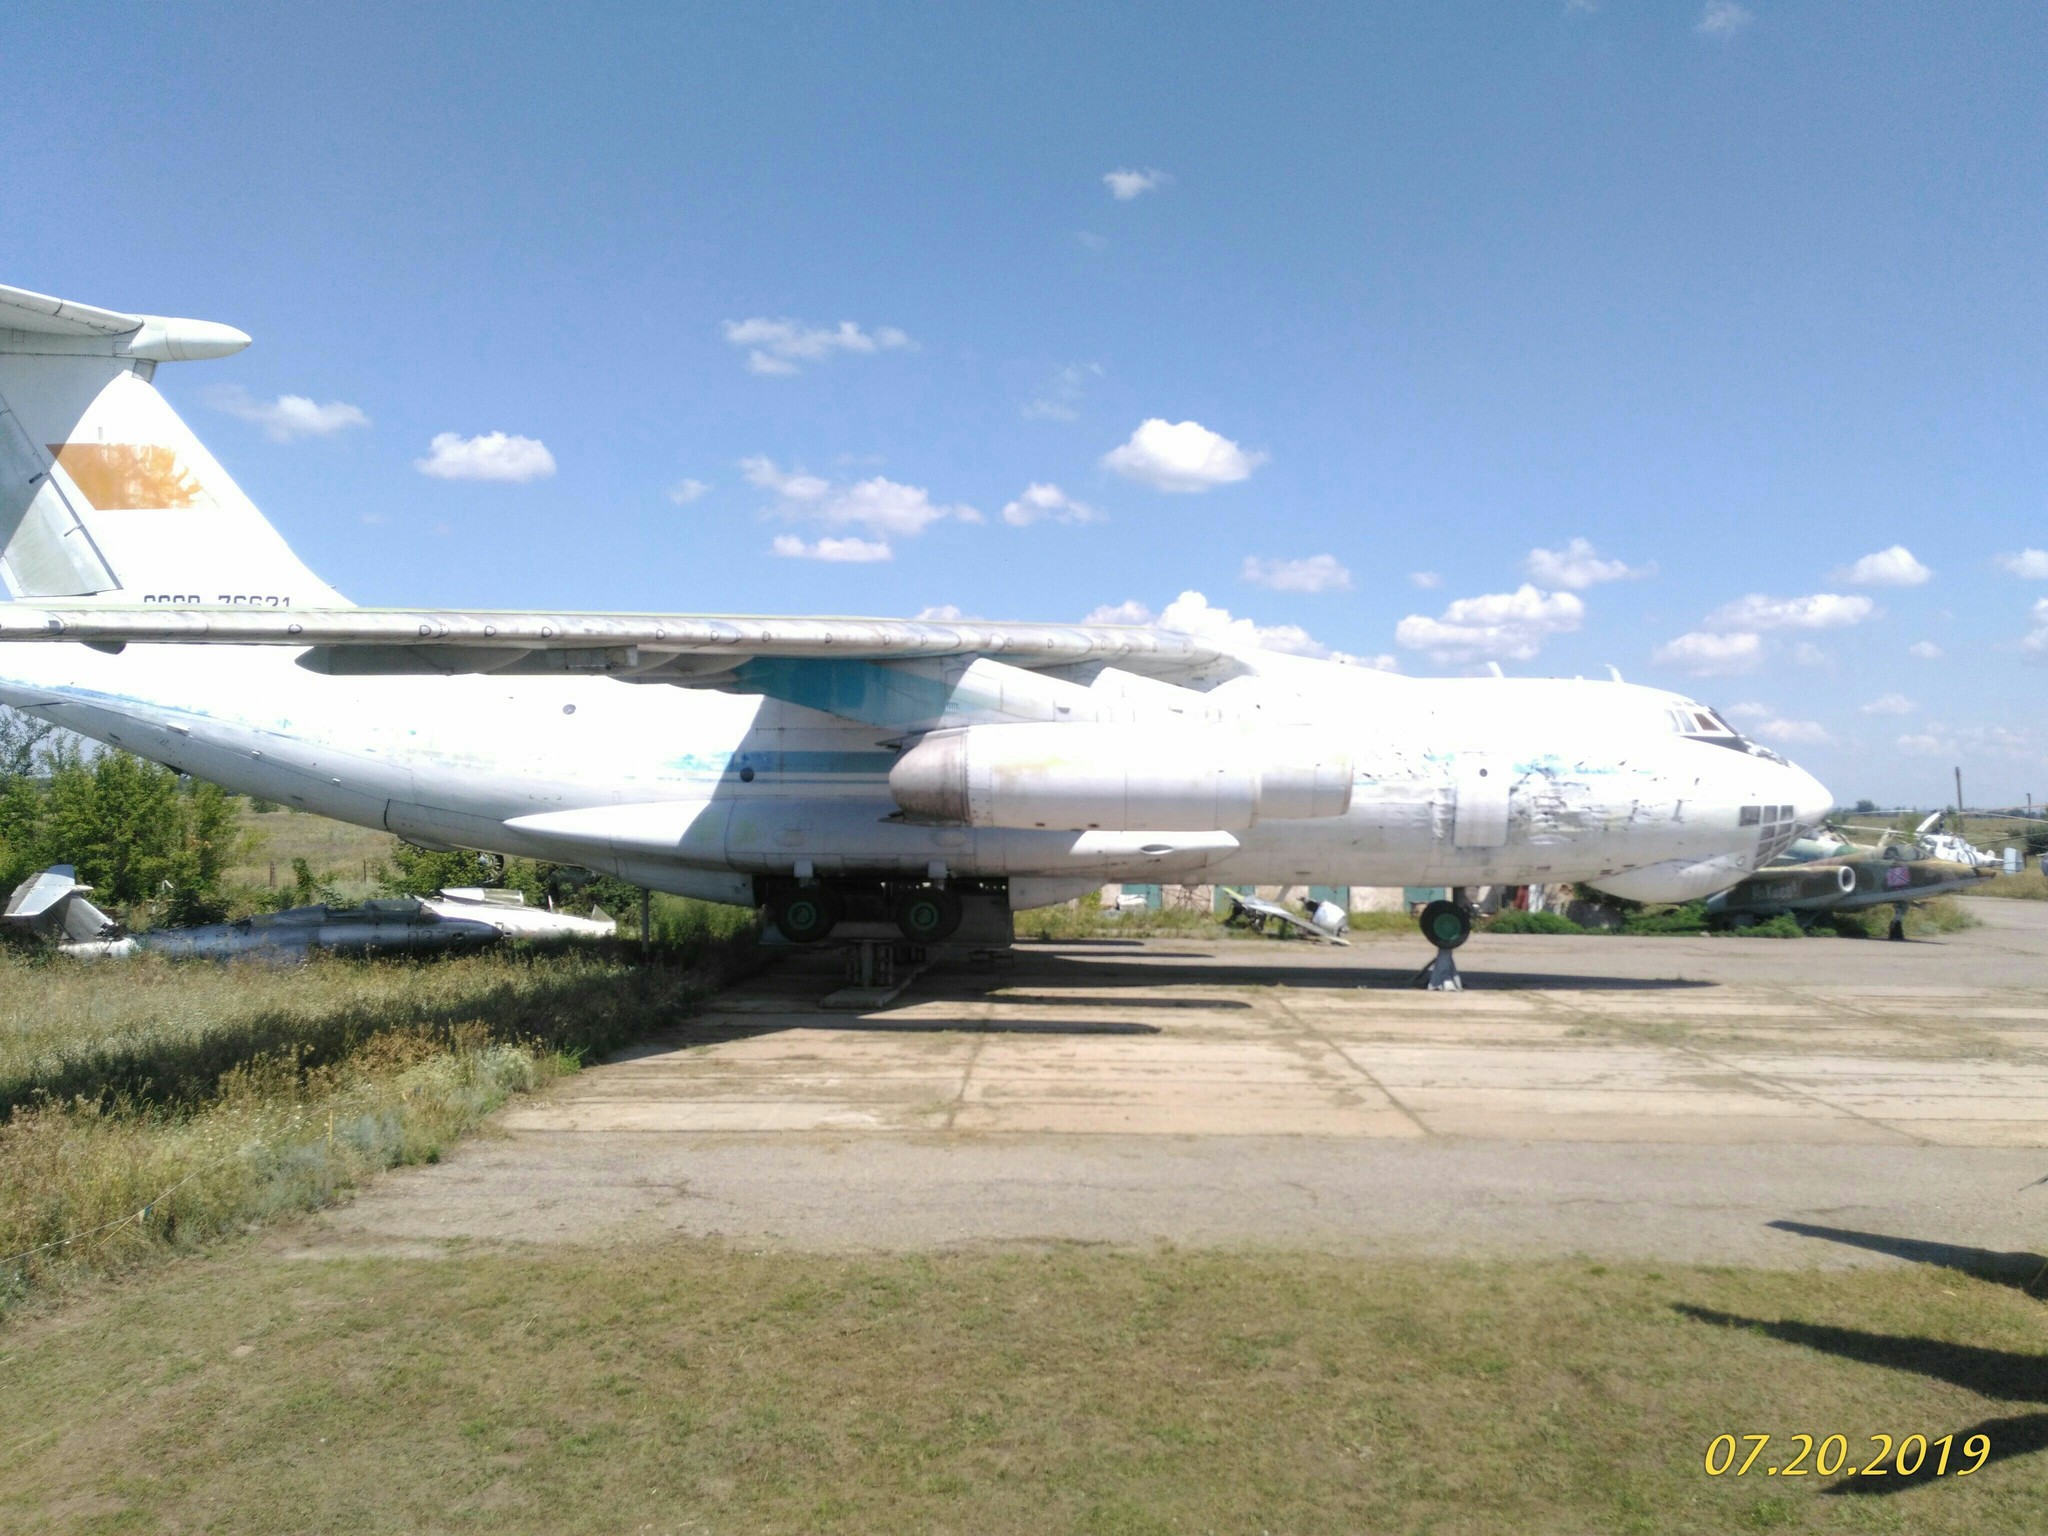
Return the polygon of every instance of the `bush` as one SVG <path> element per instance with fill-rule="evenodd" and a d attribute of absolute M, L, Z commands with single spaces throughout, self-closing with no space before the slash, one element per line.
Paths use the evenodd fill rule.
<path fill-rule="evenodd" d="M 1805 937 L 1805 931 L 1793 916 L 1787 913 L 1745 926 L 1736 926 L 1731 930 L 1738 936 L 1757 938 L 1795 939 Z"/>
<path fill-rule="evenodd" d="M 1706 931 L 1708 924 L 1703 903 L 1691 902 L 1680 906 L 1655 910 L 1641 910 L 1629 914 L 1621 931 L 1626 934 L 1644 936 L 1697 934 Z"/>
<path fill-rule="evenodd" d="M 1585 934 L 1588 930 L 1560 913 L 1545 911 L 1533 912 L 1509 909 L 1497 913 L 1486 923 L 1486 931 L 1492 933 L 1523 934 Z"/>

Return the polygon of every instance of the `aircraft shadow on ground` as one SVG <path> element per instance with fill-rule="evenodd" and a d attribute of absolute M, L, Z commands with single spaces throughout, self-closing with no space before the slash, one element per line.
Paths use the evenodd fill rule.
<path fill-rule="evenodd" d="M 1911 1262 L 1945 1268 L 2031 1293 L 2048 1269 L 2048 1256 L 2028 1251 L 2001 1251 L 1813 1224 L 1781 1219 L 1765 1224 L 1774 1229 L 1880 1253 Z"/>
<path fill-rule="evenodd" d="M 1363 966 L 1338 959 L 1289 963 L 1235 959 L 1215 964 L 1213 954 L 1154 951 L 1141 964 L 1128 961 L 1118 954 L 1062 954 L 1056 951 L 1029 953 L 1033 981 L 1044 984 L 1145 988 L 1193 983 L 1323 990 L 1404 990 L 1412 988 L 1427 955 L 1419 955 L 1414 964 L 1395 968 Z M 1721 984 L 1704 980 L 1533 973 L 1459 967 L 1467 990 L 1667 991 L 1712 988 Z M 1157 962 L 1182 958 L 1211 962 L 1179 968 Z"/>
<path fill-rule="evenodd" d="M 824 1013 L 809 1011 L 805 1004 L 793 1003 L 788 1014 L 763 1016 L 758 1022 L 741 1022 L 726 1018 L 684 1021 L 676 1031 L 690 1046 L 737 1042 L 800 1029 L 829 1032 L 921 1034 L 930 1033 L 1002 1034 L 1064 1036 L 1148 1036 L 1162 1034 L 1161 1026 L 1137 1022 L 1090 1019 L 1024 1019 L 1020 1020 L 871 1013 Z"/>
<path fill-rule="evenodd" d="M 1674 1310 L 1704 1324 L 1746 1330 L 1845 1359 L 1911 1373 L 1957 1386 L 1983 1397 L 2020 1403 L 2048 1404 L 2048 1356 L 1984 1348 L 1919 1336 L 1886 1334 L 1785 1320 L 1769 1321 L 1681 1303 Z M 2009 1415 L 1986 1420 L 1954 1431 L 1954 1446 L 1958 1451 L 1972 1435 L 1988 1435 L 1991 1449 L 1983 1467 L 2048 1450 L 2048 1411 Z M 1937 1462 L 1931 1455 L 1914 1474 L 1844 1475 L 1822 1491 L 1830 1495 L 1863 1497 L 1893 1495 L 1938 1479 Z"/>

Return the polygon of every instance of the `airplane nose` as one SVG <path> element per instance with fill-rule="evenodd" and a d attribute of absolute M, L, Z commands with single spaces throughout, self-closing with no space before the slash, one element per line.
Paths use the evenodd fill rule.
<path fill-rule="evenodd" d="M 1787 771 L 1791 779 L 1790 800 L 1794 807 L 1797 824 L 1804 830 L 1819 826 L 1834 806 L 1834 800 L 1829 791 L 1814 776 L 1795 765 L 1787 764 Z"/>

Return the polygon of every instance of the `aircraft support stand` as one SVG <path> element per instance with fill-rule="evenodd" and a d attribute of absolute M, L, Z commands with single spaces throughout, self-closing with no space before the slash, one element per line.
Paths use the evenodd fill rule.
<path fill-rule="evenodd" d="M 847 985 L 827 995 L 819 1006 L 836 1011 L 862 1011 L 883 1007 L 895 1001 L 930 964 L 926 949 L 899 940 L 863 937 L 846 940 Z"/>
<path fill-rule="evenodd" d="M 1438 948 L 1434 959 L 1417 975 L 1414 984 L 1415 988 L 1436 991 L 1460 991 L 1464 989 L 1461 976 L 1455 964 L 1454 953 L 1451 949 Z"/>

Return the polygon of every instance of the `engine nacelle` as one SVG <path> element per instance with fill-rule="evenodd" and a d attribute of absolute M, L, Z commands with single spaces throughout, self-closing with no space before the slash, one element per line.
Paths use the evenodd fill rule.
<path fill-rule="evenodd" d="M 1262 820 L 1340 817 L 1349 809 L 1352 784 L 1351 758 L 1305 731 L 1285 728 L 1250 734 L 1220 725 L 1073 722 L 989 724 L 931 733 L 896 763 L 889 776 L 892 795 L 905 813 L 923 819 L 995 828 L 1088 830 L 1239 831 Z"/>

